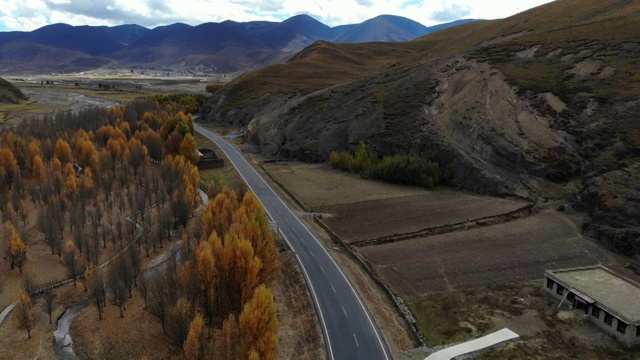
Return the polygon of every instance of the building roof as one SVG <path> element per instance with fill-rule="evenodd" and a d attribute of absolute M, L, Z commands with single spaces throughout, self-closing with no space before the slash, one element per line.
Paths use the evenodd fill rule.
<path fill-rule="evenodd" d="M 603 266 L 588 267 L 547 271 L 548 274 L 572 288 L 590 297 L 599 304 L 604 306 L 619 314 L 625 321 L 629 321 L 633 324 L 640 324 L 640 284 L 632 280 L 618 274 Z"/>

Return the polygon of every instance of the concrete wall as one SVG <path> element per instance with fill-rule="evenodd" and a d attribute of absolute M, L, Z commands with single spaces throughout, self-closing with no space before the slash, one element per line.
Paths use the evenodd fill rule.
<path fill-rule="evenodd" d="M 212 159 L 201 159 L 197 164 L 198 169 L 202 170 L 206 169 L 210 169 L 223 168 L 224 166 L 224 160 L 220 158 L 214 158 Z"/>
<path fill-rule="evenodd" d="M 640 337 L 636 336 L 637 332 L 637 327 L 631 324 L 627 326 L 625 334 L 623 334 L 617 331 L 618 319 L 615 314 L 609 313 L 614 317 L 610 326 L 604 322 L 605 314 L 608 311 L 596 302 L 594 305 L 598 306 L 601 309 L 598 317 L 592 316 L 592 306 L 589 307 L 588 311 L 588 315 L 583 315 L 588 318 L 588 320 L 596 325 L 606 333 L 615 337 L 617 340 L 630 347 L 640 347 Z M 566 296 L 569 289 L 565 284 L 560 284 L 554 279 L 550 279 L 554 281 L 552 288 L 547 287 L 547 281 L 548 277 L 544 275 L 543 287 L 544 291 L 558 300 L 558 305 L 560 300 L 565 299 L 562 305 L 573 306 L 573 303 L 566 300 Z M 562 285 L 564 288 L 562 295 L 557 293 L 558 285 Z M 584 314 L 584 310 L 576 310 L 583 314 Z"/>

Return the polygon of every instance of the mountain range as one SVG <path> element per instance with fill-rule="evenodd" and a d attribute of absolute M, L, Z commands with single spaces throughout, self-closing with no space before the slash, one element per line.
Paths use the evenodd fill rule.
<path fill-rule="evenodd" d="M 484 194 L 524 197 L 538 203 L 553 201 L 564 211 L 566 203 L 587 211 L 590 216 L 579 225 L 587 233 L 602 240 L 606 246 L 626 255 L 640 255 L 640 71 L 637 62 L 640 57 L 640 2 L 624 0 L 557 0 L 506 19 L 473 22 L 429 34 L 410 42 L 388 43 L 342 44 L 316 42 L 285 62 L 246 73 L 214 92 L 201 112 L 201 118 L 218 125 L 247 128 L 246 139 L 266 155 L 315 162 L 327 161 L 332 150 L 356 150 L 360 141 L 365 141 L 368 151 L 380 157 L 409 154 L 437 164 L 452 187 Z"/>
<path fill-rule="evenodd" d="M 410 41 L 428 33 L 474 20 L 463 20 L 430 28 L 406 18 L 388 15 L 382 15 L 359 24 L 330 27 L 307 15 L 297 15 L 281 22 L 254 21 L 244 23 L 229 21 L 192 26 L 180 23 L 148 29 L 139 25 L 101 26 L 73 26 L 65 24 L 49 25 L 30 32 L 0 32 L 0 73 L 37 70 L 63 72 L 81 71 L 104 67 L 139 67 L 143 68 L 193 70 L 203 72 L 233 72 L 281 62 L 313 43 L 320 40 L 343 43 L 386 42 Z"/>

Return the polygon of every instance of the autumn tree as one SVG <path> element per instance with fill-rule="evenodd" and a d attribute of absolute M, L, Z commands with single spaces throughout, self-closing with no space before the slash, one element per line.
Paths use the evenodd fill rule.
<path fill-rule="evenodd" d="M 193 318 L 193 308 L 191 303 L 186 298 L 180 298 L 176 303 L 174 307 L 171 308 L 168 315 L 170 320 L 168 323 L 169 331 L 169 335 L 175 345 L 179 347 L 183 346 L 187 338 L 191 322 Z"/>
<path fill-rule="evenodd" d="M 147 148 L 150 158 L 157 161 L 161 161 L 163 156 L 164 147 L 164 143 L 160 135 L 156 131 L 150 130 L 140 131 L 136 132 L 135 137 Z"/>
<path fill-rule="evenodd" d="M 52 324 L 52 314 L 54 310 L 55 300 L 56 297 L 52 290 L 46 290 L 42 295 L 43 302 L 41 305 L 41 307 L 49 317 L 49 324 Z"/>
<path fill-rule="evenodd" d="M 40 188 L 45 181 L 46 181 L 47 177 L 47 172 L 42 159 L 39 155 L 36 155 L 33 160 L 33 162 L 32 175 L 35 183 L 36 183 Z"/>
<path fill-rule="evenodd" d="M 215 359 L 226 360 L 233 360 L 241 358 L 240 339 L 241 335 L 237 319 L 232 313 L 224 321 L 221 329 L 213 331 L 212 339 L 212 349 L 210 350 L 210 354 L 215 354 Z"/>
<path fill-rule="evenodd" d="M 64 164 L 72 162 L 72 153 L 71 148 L 68 143 L 68 142 L 63 139 L 58 139 L 55 146 L 54 151 L 54 157 L 59 160 L 60 163 Z"/>
<path fill-rule="evenodd" d="M 183 140 L 183 137 L 178 130 L 174 130 L 169 136 L 166 143 L 167 149 L 168 154 L 176 155 L 180 153 L 180 148 L 182 144 Z"/>
<path fill-rule="evenodd" d="M 213 317 L 213 309 L 215 285 L 217 279 L 216 266 L 211 247 L 210 242 L 201 242 L 198 248 L 196 256 L 197 260 L 197 276 L 199 283 L 199 287 L 201 306 L 205 316 L 210 322 Z"/>
<path fill-rule="evenodd" d="M 199 160 L 198 150 L 197 147 L 197 143 L 194 137 L 189 133 L 187 133 L 182 142 L 180 146 L 180 154 L 190 161 L 193 164 L 197 164 Z"/>
<path fill-rule="evenodd" d="M 241 348 L 244 354 L 257 353 L 260 359 L 271 360 L 275 360 L 277 356 L 277 330 L 278 324 L 276 314 L 276 305 L 274 300 L 272 291 L 268 289 L 265 285 L 261 285 L 255 291 L 250 301 L 245 305 L 239 320 L 239 326 L 242 339 Z"/>
<path fill-rule="evenodd" d="M 2 184 L 11 188 L 12 185 L 17 175 L 19 176 L 19 169 L 17 161 L 12 151 L 8 148 L 2 148 L 0 151 L 0 181 Z"/>
<path fill-rule="evenodd" d="M 8 240 L 9 245 L 8 248 L 8 257 L 10 261 L 10 265 L 11 269 L 18 267 L 21 274 L 22 274 L 22 269 L 27 260 L 27 253 L 28 247 L 24 243 L 20 237 L 14 226 L 11 222 L 7 221 L 4 226 L 4 230 Z"/>
<path fill-rule="evenodd" d="M 34 171 L 34 161 L 36 157 L 40 157 L 41 153 L 40 149 L 36 140 L 32 138 L 28 143 L 27 145 L 26 152 L 26 167 L 31 171 L 32 175 Z"/>
<path fill-rule="evenodd" d="M 198 314 L 193 320 L 190 325 L 189 331 L 185 342 L 183 348 L 185 355 L 186 360 L 204 360 L 208 354 L 206 353 L 205 346 L 206 341 L 205 336 L 204 322 L 202 316 Z"/>
<path fill-rule="evenodd" d="M 19 329 L 27 331 L 29 340 L 31 337 L 31 332 L 35 326 L 34 307 L 33 302 L 30 296 L 23 289 L 17 294 L 16 305 L 16 321 Z"/>
<path fill-rule="evenodd" d="M 98 161 L 98 152 L 94 144 L 90 139 L 81 138 L 76 142 L 75 149 L 75 157 L 78 165 L 84 168 L 88 167 L 93 169 L 97 169 Z"/>
<path fill-rule="evenodd" d="M 129 141 L 125 152 L 128 164 L 132 167 L 134 171 L 134 175 L 137 176 L 139 170 L 143 163 L 147 160 L 148 154 L 148 150 L 144 146 L 139 140 L 134 138 Z"/>
<path fill-rule="evenodd" d="M 68 240 L 65 244 L 63 255 L 63 263 L 67 270 L 67 273 L 69 277 L 73 278 L 73 283 L 75 287 L 76 284 L 77 276 L 83 273 L 83 264 L 77 252 L 77 250 L 72 240 Z"/>

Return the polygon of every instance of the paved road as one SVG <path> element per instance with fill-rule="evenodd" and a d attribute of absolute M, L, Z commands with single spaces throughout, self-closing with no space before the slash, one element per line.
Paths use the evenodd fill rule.
<path fill-rule="evenodd" d="M 215 142 L 227 156 L 262 203 L 271 218 L 278 223 L 281 230 L 294 252 L 302 268 L 316 305 L 325 336 L 329 359 L 391 359 L 388 350 L 377 328 L 359 296 L 333 258 L 319 241 L 264 180 L 260 175 L 233 146 L 218 136 L 195 124 L 195 130 Z"/>

